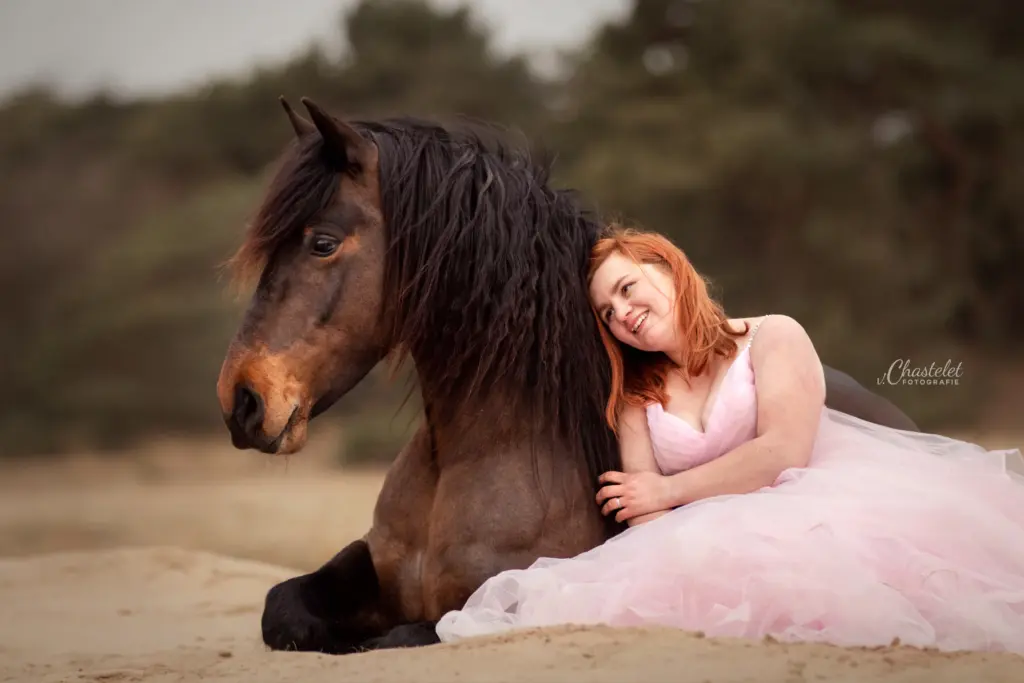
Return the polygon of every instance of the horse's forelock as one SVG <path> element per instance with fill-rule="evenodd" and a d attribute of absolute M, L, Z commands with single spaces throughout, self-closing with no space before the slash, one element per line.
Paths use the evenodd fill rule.
<path fill-rule="evenodd" d="M 318 135 L 312 135 L 292 142 L 281 156 L 262 203 L 248 226 L 243 242 L 227 264 L 237 284 L 246 285 L 258 278 L 272 255 L 284 242 L 303 229 L 313 217 L 329 208 L 334 201 L 338 190 L 337 175 L 325 160 L 321 152 L 322 142 Z"/>

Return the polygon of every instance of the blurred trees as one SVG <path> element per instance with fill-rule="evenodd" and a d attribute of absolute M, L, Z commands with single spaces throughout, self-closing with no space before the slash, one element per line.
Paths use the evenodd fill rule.
<path fill-rule="evenodd" d="M 1024 201 L 1024 69 L 1019 42 L 1005 41 L 1007 25 L 1022 27 L 1020 6 L 1001 2 L 946 3 L 819 0 L 650 0 L 637 3 L 629 23 L 607 27 L 597 36 L 594 50 L 574 74 L 561 114 L 568 130 L 565 174 L 602 203 L 672 235 L 714 279 L 731 310 L 739 312 L 785 311 L 808 323 L 827 360 L 871 383 L 896 357 L 941 358 L 983 348 L 1010 352 L 1024 328 Z M 961 413 L 974 397 L 967 388 L 952 393 L 916 389 L 897 398 L 921 418 Z"/>
<path fill-rule="evenodd" d="M 5 453 L 52 450 L 86 444 L 115 445 L 156 430 L 221 429 L 213 387 L 224 348 L 237 322 L 241 303 L 229 299 L 217 269 L 234 247 L 263 187 L 266 169 L 291 133 L 275 100 L 310 95 L 338 114 L 356 117 L 402 113 L 451 119 L 461 114 L 513 126 L 558 153 L 557 177 L 607 211 L 669 234 L 693 256 L 734 313 L 786 312 L 806 322 L 825 358 L 871 386 L 894 359 L 912 357 L 915 363 L 966 358 L 969 386 L 886 391 L 925 424 L 955 417 L 968 420 L 984 387 L 984 359 L 1011 354 L 1024 327 L 1024 119 L 1024 9 L 1006 0 L 881 2 L 858 0 L 638 0 L 625 23 L 605 26 L 571 62 L 564 80 L 544 81 L 521 58 L 495 55 L 488 34 L 466 10 L 440 11 L 416 0 L 362 1 L 340 23 L 348 48 L 339 60 L 313 49 L 285 65 L 164 99 L 124 102 L 102 95 L 73 106 L 33 89 L 0 107 L 0 218 L 7 247 L 0 252 L 0 286 L 5 296 L 0 431 Z M 396 404 L 407 388 L 384 389 L 377 372 L 339 411 Z"/>

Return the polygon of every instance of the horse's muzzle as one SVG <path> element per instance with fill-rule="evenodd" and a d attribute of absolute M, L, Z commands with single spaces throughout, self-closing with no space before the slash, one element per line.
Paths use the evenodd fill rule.
<path fill-rule="evenodd" d="M 264 399 L 259 393 L 242 382 L 235 387 L 232 411 L 224 416 L 233 444 L 236 448 L 243 449 L 251 448 L 272 454 L 278 452 L 282 441 L 291 429 L 299 413 L 297 406 L 293 411 L 281 432 L 274 435 L 265 434 L 264 427 L 266 412 Z"/>

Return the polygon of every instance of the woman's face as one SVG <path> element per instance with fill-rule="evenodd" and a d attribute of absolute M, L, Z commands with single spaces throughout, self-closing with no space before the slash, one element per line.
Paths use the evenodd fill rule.
<path fill-rule="evenodd" d="M 630 257 L 615 251 L 596 270 L 591 280 L 589 293 L 592 304 L 600 317 L 615 338 L 624 343 L 644 351 L 670 351 L 675 340 L 675 305 L 676 291 L 669 272 L 664 268 L 651 264 L 637 264 Z"/>

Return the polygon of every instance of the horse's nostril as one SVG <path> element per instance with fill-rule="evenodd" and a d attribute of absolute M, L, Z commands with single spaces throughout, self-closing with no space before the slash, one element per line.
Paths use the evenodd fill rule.
<path fill-rule="evenodd" d="M 236 386 L 233 416 L 236 423 L 251 439 L 260 434 L 264 417 L 264 404 L 261 396 L 244 384 Z"/>

